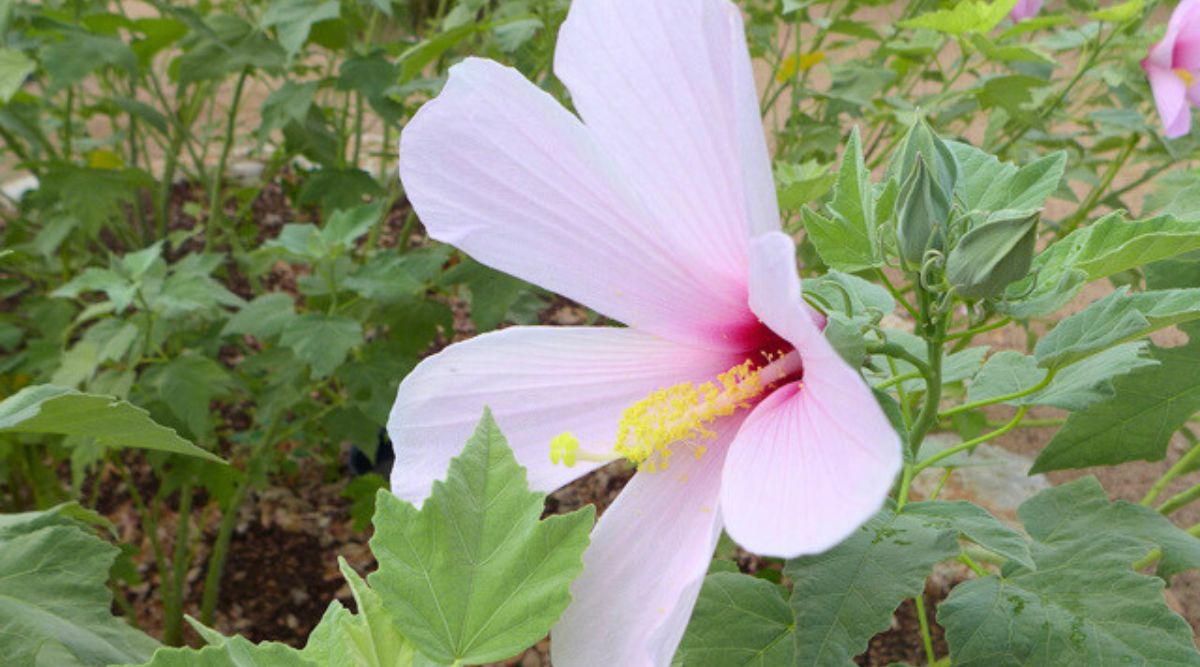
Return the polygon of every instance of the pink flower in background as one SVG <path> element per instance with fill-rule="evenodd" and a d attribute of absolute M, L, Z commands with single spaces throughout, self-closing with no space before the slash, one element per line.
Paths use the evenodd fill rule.
<path fill-rule="evenodd" d="M 638 472 L 596 526 L 570 606 L 551 634 L 554 663 L 560 667 L 667 665 L 681 638 L 722 528 L 752 552 L 781 556 L 820 552 L 840 542 L 881 507 L 900 464 L 900 441 L 857 371 L 842 361 L 822 334 L 823 321 L 801 299 L 793 241 L 780 231 L 773 181 L 740 13 L 726 0 L 574 0 L 559 38 L 554 71 L 569 90 L 578 118 L 514 70 L 487 60 L 469 59 L 453 68 L 443 92 L 420 111 L 401 135 L 400 172 L 408 196 L 432 237 L 457 246 L 482 262 L 576 300 L 629 327 L 514 327 L 459 343 L 425 360 L 402 382 L 388 424 L 397 454 L 391 488 L 400 497 L 420 504 L 469 436 L 485 405 L 489 406 L 535 489 L 550 491 L 615 458 L 638 462 Z M 577 465 L 552 465 L 551 442 L 557 458 Z"/>
<path fill-rule="evenodd" d="M 1148 76 L 1157 109 L 1165 127 L 1165 136 L 1172 139 L 1189 133 L 1191 125 L 1191 112 L 1188 103 L 1200 105 L 1200 0 L 1183 0 L 1175 9 L 1171 17 L 1163 40 L 1152 46 L 1147 57 L 1140 63 Z"/>
<path fill-rule="evenodd" d="M 1019 0 L 1009 14 L 1009 16 L 1015 23 L 1035 16 L 1040 12 L 1045 0 Z"/>

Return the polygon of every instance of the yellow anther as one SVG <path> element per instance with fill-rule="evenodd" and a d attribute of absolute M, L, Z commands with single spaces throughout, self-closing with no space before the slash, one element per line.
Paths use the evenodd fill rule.
<path fill-rule="evenodd" d="M 557 464 L 561 463 L 567 467 L 573 467 L 577 460 L 577 455 L 580 444 L 579 440 L 569 432 L 564 432 L 552 438 L 550 445 L 550 458 L 552 463 Z"/>
<path fill-rule="evenodd" d="M 618 430 L 615 451 L 648 472 L 667 468 L 675 443 L 686 442 L 692 444 L 694 456 L 699 459 L 706 449 L 695 441 L 714 438 L 717 433 L 708 427 L 718 418 L 732 415 L 736 410 L 751 408 L 751 402 L 768 388 L 760 381 L 760 370 L 751 359 L 717 376 L 716 382 L 684 383 L 656 391 L 624 411 Z"/>
<path fill-rule="evenodd" d="M 1184 82 L 1185 86 L 1190 87 L 1195 83 L 1196 79 L 1194 75 L 1188 70 L 1180 68 L 1172 70 L 1180 80 Z"/>

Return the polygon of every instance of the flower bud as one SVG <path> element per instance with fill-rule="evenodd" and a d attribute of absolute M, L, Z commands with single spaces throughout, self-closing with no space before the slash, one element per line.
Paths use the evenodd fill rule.
<path fill-rule="evenodd" d="M 923 155 L 917 154 L 915 161 L 915 166 L 902 184 L 897 203 L 897 241 L 900 254 L 903 259 L 914 264 L 921 264 L 926 250 L 942 248 L 944 232 L 950 210 L 950 201 L 945 191 L 933 178 Z"/>
<path fill-rule="evenodd" d="M 897 178 L 902 184 L 916 168 L 917 157 L 923 157 L 931 175 L 949 201 L 952 197 L 958 176 L 958 165 L 953 153 L 945 142 L 937 136 L 923 119 L 919 119 L 908 131 L 898 152 L 889 167 L 889 175 Z"/>
<path fill-rule="evenodd" d="M 1009 211 L 1001 211 L 992 215 L 990 219 L 970 229 L 960 240 L 947 259 L 946 276 L 959 295 L 970 300 L 997 296 L 1011 283 L 1025 277 L 1030 269 L 1035 248 L 1039 213 L 1028 214 Z"/>

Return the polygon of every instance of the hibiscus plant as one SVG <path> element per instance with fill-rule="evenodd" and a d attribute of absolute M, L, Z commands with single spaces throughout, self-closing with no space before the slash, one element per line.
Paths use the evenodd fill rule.
<path fill-rule="evenodd" d="M 1200 103 L 1200 3 L 1007 0 L 884 3 L 865 0 L 284 0 L 190 4 L 81 1 L 0 5 L 0 140 L 14 172 L 0 229 L 0 350 L 0 662 L 6 665 L 396 667 L 550 663 L 562 667 L 888 664 L 873 640 L 911 616 L 909 662 L 933 665 L 1200 665 L 1195 628 L 1200 602 L 1181 598 L 1200 563 L 1200 482 L 1200 180 L 1190 106 Z M 255 550 L 254 506 L 304 480 L 305 470 L 346 497 L 347 526 L 366 546 L 319 554 L 345 584 L 299 636 L 282 642 L 249 631 L 222 599 L 265 594 L 269 568 L 229 575 L 234 547 Z M 1096 476 L 1147 465 L 1134 496 L 1114 499 Z M 596 478 L 609 484 L 593 505 L 568 499 Z M 358 477 L 342 481 L 347 455 Z"/>

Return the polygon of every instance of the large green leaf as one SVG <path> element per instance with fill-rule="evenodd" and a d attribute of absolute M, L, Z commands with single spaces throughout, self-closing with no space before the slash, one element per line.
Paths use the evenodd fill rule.
<path fill-rule="evenodd" d="M 284 292 L 271 292 L 260 295 L 246 305 L 227 321 L 221 332 L 222 335 L 241 334 L 248 334 L 260 339 L 268 338 L 279 334 L 289 326 L 290 322 L 296 318 L 294 298 Z"/>
<path fill-rule="evenodd" d="M 1143 354 L 1148 344 L 1142 341 L 1123 344 L 1106 350 L 1065 368 L 1056 375 L 1047 387 L 1031 394 L 1006 402 L 1011 405 L 1047 405 L 1073 411 L 1082 410 L 1091 404 L 1114 397 L 1113 379 L 1147 366 L 1154 366 L 1156 362 Z M 1034 387 L 1044 379 L 1048 371 L 1038 366 L 1036 358 L 1009 349 L 991 356 L 969 386 L 967 400 L 971 402 L 990 399 L 1017 393 Z"/>
<path fill-rule="evenodd" d="M 784 571 L 794 582 L 791 604 L 796 614 L 795 649 L 797 665 L 853 665 L 852 657 L 865 650 L 871 637 L 889 627 L 896 607 L 904 600 L 922 592 L 925 580 L 935 563 L 954 557 L 959 551 L 956 531 L 934 526 L 924 517 L 883 510 L 846 540 L 826 553 L 788 561 Z"/>
<path fill-rule="evenodd" d="M 1100 667 L 1123 665 L 1200 665 L 1190 626 L 1164 604 L 1162 579 L 1137 573 L 1130 566 L 1149 552 L 1155 542 L 1145 540 L 1137 522 L 1144 520 L 1160 527 L 1165 520 L 1148 511 L 1122 515 L 1123 509 L 1112 510 L 1094 478 L 1048 490 L 1023 504 L 1018 513 L 1034 542 L 1032 550 L 1036 571 L 1011 564 L 1000 574 L 969 580 L 957 586 L 939 608 L 937 621 L 944 627 L 955 665 L 987 667 L 1026 666 Z"/>
<path fill-rule="evenodd" d="M 1174 348 L 1152 348 L 1150 358 L 1160 363 L 1115 379 L 1112 383 L 1114 397 L 1072 414 L 1036 459 L 1032 473 L 1100 465 L 1111 465 L 1134 460 L 1161 460 L 1165 455 L 1170 438 L 1200 407 L 1200 330 L 1194 327 L 1189 330 L 1192 339 L 1188 345 Z"/>
<path fill-rule="evenodd" d="M 1027 539 L 1023 534 L 1003 523 L 983 508 L 966 501 L 927 501 L 908 504 L 904 509 L 905 515 L 916 515 L 926 518 L 928 525 L 955 531 L 967 539 L 995 553 L 1021 565 L 1032 568 L 1033 564 Z"/>
<path fill-rule="evenodd" d="M 900 27 L 911 28 L 924 28 L 954 35 L 962 35 L 974 33 L 986 34 L 996 27 L 1011 11 L 1017 0 L 996 0 L 989 2 L 982 0 L 964 0 L 948 9 L 940 9 L 900 22 Z"/>
<path fill-rule="evenodd" d="M 1044 367 L 1061 367 L 1078 361 L 1105 349 L 1146 336 L 1157 330 L 1200 318 L 1200 288 L 1152 291 L 1128 294 L 1128 287 L 1122 287 L 1107 296 L 1092 303 L 1085 309 L 1062 320 L 1038 342 L 1034 352 L 1039 364 Z"/>
<path fill-rule="evenodd" d="M 323 667 L 410 667 L 417 658 L 414 648 L 397 629 L 394 620 L 381 599 L 343 559 L 339 557 L 339 568 L 346 579 L 354 596 L 358 614 L 353 614 L 336 601 L 331 604 L 320 623 L 310 635 L 302 655 Z"/>
<path fill-rule="evenodd" d="M 264 27 L 274 27 L 277 31 L 279 42 L 290 56 L 294 56 L 304 45 L 314 24 L 326 20 L 338 18 L 340 14 L 340 3 L 336 0 L 274 0 L 269 4 L 261 22 Z"/>
<path fill-rule="evenodd" d="M 350 351 L 363 342 L 363 332 L 361 324 L 355 319 L 318 313 L 309 313 L 298 317 L 282 331 L 279 344 L 292 349 L 297 358 L 306 362 L 311 366 L 314 377 L 322 378 L 330 375 L 343 363 Z"/>
<path fill-rule="evenodd" d="M 705 580 L 686 632 L 672 664 L 681 667 L 790 667 L 795 664 L 795 649 L 792 635 L 796 628 L 795 618 L 779 586 L 765 580 L 732 572 L 718 572 L 708 576 Z"/>
<path fill-rule="evenodd" d="M 966 143 L 947 142 L 959 166 L 959 176 L 954 193 L 968 210 L 990 212 L 1005 210 L 1021 213 L 1028 213 L 1041 209 L 1047 199 L 1057 188 L 1066 167 L 1066 153 L 1061 151 L 1048 155 L 1020 168 L 1010 163 L 1000 161 L 995 157 Z"/>
<path fill-rule="evenodd" d="M 1056 242 L 1036 257 L 1030 277 L 1011 285 L 1006 293 L 1015 302 L 1006 308 L 1015 316 L 1022 318 L 1043 316 L 1058 310 L 1072 299 L 1085 282 L 1108 276 L 1153 262 L 1200 249 L 1200 221 L 1187 221 L 1165 216 L 1138 221 L 1127 221 L 1120 212 L 1110 214 Z"/>
<path fill-rule="evenodd" d="M 23 52 L 6 48 L 0 48 L 0 104 L 7 103 L 25 83 L 27 77 L 34 71 L 36 64 L 33 60 L 27 57 Z"/>
<path fill-rule="evenodd" d="M 112 597 L 107 585 L 110 569 L 118 553 L 118 549 L 67 520 L 64 514 L 56 510 L 5 517 L 0 534 L 0 640 L 4 664 L 13 667 L 32 667 L 46 665 L 57 667 L 98 666 L 145 660 L 157 647 L 156 641 L 111 615 Z"/>
<path fill-rule="evenodd" d="M 119 448 L 126 447 L 157 450 L 197 457 L 217 462 L 221 459 L 183 439 L 173 430 L 155 423 L 146 411 L 127 402 L 107 396 L 81 393 L 71 389 L 50 385 L 37 385 L 24 389 L 0 403 L 0 433 L 37 433 L 94 437 L 100 446 Z"/>
<path fill-rule="evenodd" d="M 865 165 L 858 131 L 855 127 L 846 146 L 834 186 L 832 201 L 828 205 L 829 219 L 806 208 L 802 212 L 806 231 L 822 260 L 831 267 L 842 271 L 855 272 L 882 265 L 882 259 L 875 228 L 874 195 L 869 172 Z"/>
<path fill-rule="evenodd" d="M 442 662 L 481 663 L 508 658 L 542 638 L 562 613 L 570 599 L 568 585 L 582 569 L 582 558 L 595 512 L 592 507 L 539 521 L 545 496 L 528 490 L 523 469 L 518 465 L 490 414 L 486 413 L 462 454 L 451 462 L 446 480 L 436 482 L 420 510 L 382 490 L 377 499 L 375 533 L 370 543 L 380 568 L 368 578 L 402 631 L 425 655 Z"/>

